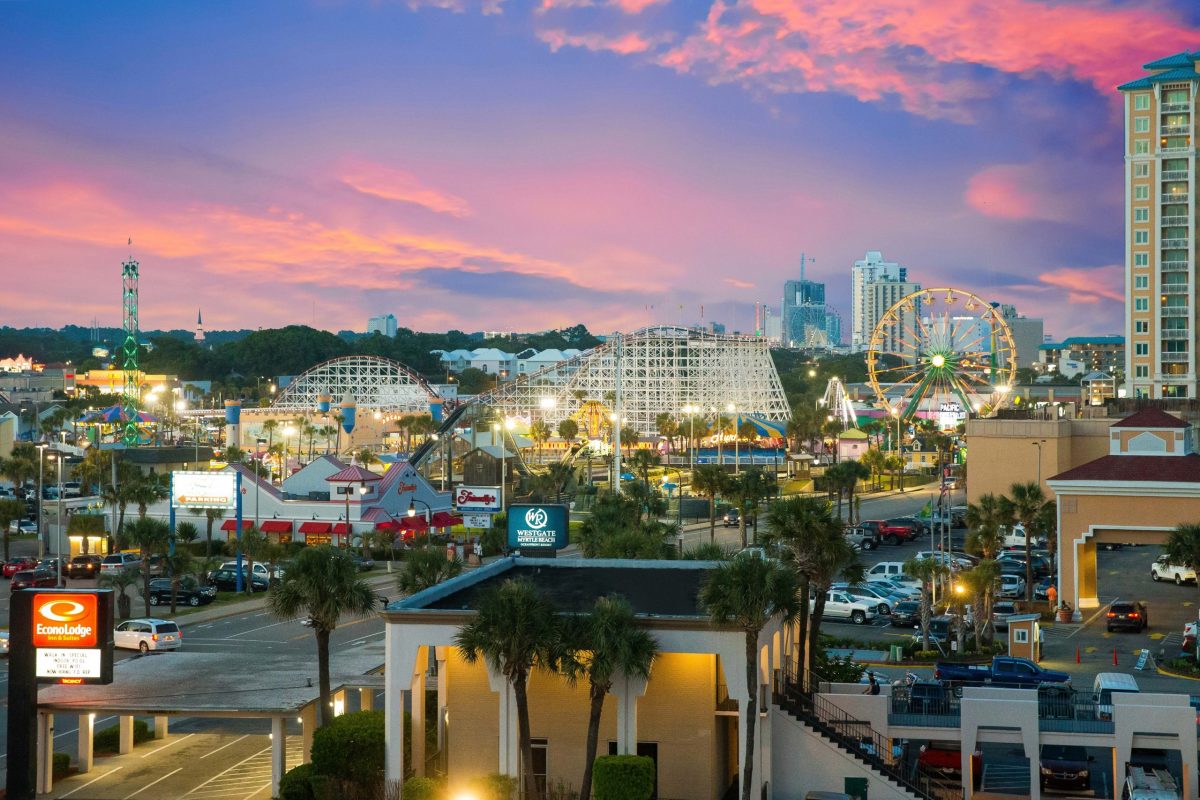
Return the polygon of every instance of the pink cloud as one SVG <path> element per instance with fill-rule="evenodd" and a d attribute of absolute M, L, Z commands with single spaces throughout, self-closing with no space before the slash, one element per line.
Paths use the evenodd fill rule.
<path fill-rule="evenodd" d="M 987 167 L 969 178 L 964 197 L 969 206 L 985 216 L 1014 220 L 1039 219 L 1053 221 L 1072 221 L 1080 213 L 1086 200 L 1075 195 L 1076 187 L 1072 182 L 1062 180 L 1062 170 L 1046 164 L 1002 164 Z"/>
<path fill-rule="evenodd" d="M 724 278 L 723 282 L 736 288 L 743 289 L 754 289 L 756 284 L 734 278 Z"/>
<path fill-rule="evenodd" d="M 638 14 L 650 7 L 667 1 L 665 0 L 611 0 L 611 4 L 617 7 L 626 14 Z"/>
<path fill-rule="evenodd" d="M 1123 304 L 1125 300 L 1123 285 L 1124 268 L 1120 265 L 1108 266 L 1083 269 L 1064 267 L 1043 273 L 1037 277 L 1041 283 L 1066 291 L 1068 302 L 1076 304 L 1096 304 L 1106 300 Z"/>
<path fill-rule="evenodd" d="M 405 171 L 359 159 L 347 159 L 338 172 L 341 182 L 358 192 L 390 201 L 415 204 L 434 212 L 463 218 L 471 213 L 466 201 L 458 197 L 423 185 L 416 177 Z"/>
<path fill-rule="evenodd" d="M 565 47 L 583 48 L 594 52 L 607 51 L 622 55 L 631 55 L 646 52 L 662 41 L 663 37 L 646 37 L 636 32 L 613 35 L 598 33 L 573 34 L 561 29 L 544 29 L 537 32 L 537 37 L 548 45 L 553 53 Z"/>

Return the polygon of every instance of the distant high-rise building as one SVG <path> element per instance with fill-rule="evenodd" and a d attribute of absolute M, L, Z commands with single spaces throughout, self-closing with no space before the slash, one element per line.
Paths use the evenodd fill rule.
<path fill-rule="evenodd" d="M 782 341 L 782 318 L 777 314 L 772 313 L 769 307 L 766 311 L 764 323 L 764 332 L 765 338 L 772 342 L 779 343 Z"/>
<path fill-rule="evenodd" d="M 826 310 L 825 325 L 826 336 L 830 347 L 837 347 L 841 345 L 841 318 L 832 308 L 827 306 Z"/>
<path fill-rule="evenodd" d="M 393 338 L 397 335 L 397 320 L 393 314 L 388 314 L 369 318 L 366 332 L 368 335 L 376 333 Z"/>
<path fill-rule="evenodd" d="M 1017 310 L 1013 305 L 1002 304 L 997 306 L 1001 316 L 1008 325 L 1013 336 L 1016 348 L 1017 364 L 1018 368 L 1034 368 L 1039 362 L 1040 356 L 1039 349 L 1044 341 L 1044 321 L 1039 318 L 1030 318 L 1018 315 Z"/>
<path fill-rule="evenodd" d="M 195 329 L 194 338 L 196 343 L 203 343 L 205 340 L 205 334 L 201 312 L 198 308 L 196 327 Z"/>
<path fill-rule="evenodd" d="M 1147 75 L 1118 87 L 1124 96 L 1125 136 L 1125 342 L 1125 377 L 1131 396 L 1157 398 L 1197 397 L 1198 312 L 1191 297 L 1195 294 L 1200 243 L 1196 235 L 1197 95 L 1200 91 L 1200 52 L 1184 52 L 1144 64 Z"/>
<path fill-rule="evenodd" d="M 882 280 L 866 283 L 865 290 L 868 299 L 864 311 L 871 324 L 866 329 L 865 341 L 860 349 L 866 350 L 871 342 L 871 335 L 878 322 L 894 304 L 909 294 L 921 290 L 919 285 L 902 280 Z M 897 321 L 883 330 L 879 345 L 881 351 L 912 357 L 911 348 L 904 347 L 902 343 L 907 342 L 911 345 L 912 335 L 906 332 L 918 330 L 916 317 L 920 312 L 920 305 L 906 304 L 897 311 Z"/>
<path fill-rule="evenodd" d="M 866 350 L 870 343 L 871 334 L 880 318 L 892 304 L 909 293 L 921 290 L 919 284 L 907 282 L 907 269 L 896 262 L 884 262 L 881 251 L 868 251 L 864 259 L 855 262 L 852 271 L 852 332 L 851 349 L 855 351 Z M 893 298 L 890 303 L 886 302 L 888 298 Z"/>
<path fill-rule="evenodd" d="M 809 347 L 822 345 L 826 335 L 825 284 L 807 280 L 790 280 L 785 282 L 781 313 L 784 345 L 795 347 Z"/>

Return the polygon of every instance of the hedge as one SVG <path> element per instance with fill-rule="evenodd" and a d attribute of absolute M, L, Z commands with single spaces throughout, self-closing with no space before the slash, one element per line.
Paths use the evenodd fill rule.
<path fill-rule="evenodd" d="M 66 777 L 70 771 L 71 761 L 70 755 L 66 753 L 56 752 L 53 755 L 52 775 L 55 781 L 60 780 Z"/>
<path fill-rule="evenodd" d="M 282 776 L 279 786 L 279 800 L 313 800 L 314 796 L 311 783 L 314 773 L 313 765 L 309 763 L 299 765 L 289 770 Z"/>
<path fill-rule="evenodd" d="M 593 778 L 593 787 L 595 800 L 648 800 L 653 796 L 655 780 L 655 765 L 651 758 L 633 755 L 600 756 L 594 761 Z"/>
<path fill-rule="evenodd" d="M 115 725 L 95 733 L 93 739 L 93 747 L 95 752 L 114 753 L 119 752 L 120 736 L 120 725 Z M 152 739 L 152 734 L 147 723 L 142 720 L 134 720 L 133 741 L 135 745 Z"/>
<path fill-rule="evenodd" d="M 440 785 L 434 780 L 427 777 L 413 776 L 404 781 L 402 793 L 403 800 L 437 800 L 440 793 Z"/>
<path fill-rule="evenodd" d="M 480 800 L 511 800 L 517 790 L 518 784 L 516 778 L 506 775 L 494 773 L 474 779 L 471 784 Z"/>
<path fill-rule="evenodd" d="M 379 780 L 385 765 L 384 711 L 361 711 L 341 715 L 314 733 L 311 759 L 315 774 L 348 781 L 364 786 L 370 785 Z"/>

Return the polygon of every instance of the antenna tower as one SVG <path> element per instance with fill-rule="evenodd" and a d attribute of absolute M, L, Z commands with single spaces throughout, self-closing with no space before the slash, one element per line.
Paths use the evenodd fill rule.
<path fill-rule="evenodd" d="M 140 438 L 138 427 L 138 406 L 140 398 L 138 351 L 138 298 L 139 264 L 130 256 L 129 260 L 122 264 L 123 302 L 123 326 L 124 338 L 121 350 L 122 354 L 123 381 L 122 414 L 123 422 L 122 441 L 127 446 L 135 446 L 139 444 Z"/>

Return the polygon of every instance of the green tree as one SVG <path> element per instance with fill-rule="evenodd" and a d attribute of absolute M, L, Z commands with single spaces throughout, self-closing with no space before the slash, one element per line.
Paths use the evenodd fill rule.
<path fill-rule="evenodd" d="M 1000 504 L 1005 513 L 1022 525 L 1026 533 L 1025 540 L 1026 574 L 1026 601 L 1031 601 L 1033 589 L 1032 560 L 1032 541 L 1035 535 L 1039 533 L 1039 523 L 1044 517 L 1047 505 L 1053 506 L 1052 502 L 1047 500 L 1037 481 L 1013 483 L 1010 489 L 1011 498 L 1003 498 Z"/>
<path fill-rule="evenodd" d="M 965 546 L 969 553 L 980 555 L 986 559 L 995 559 L 1003 546 L 1004 535 L 1003 528 L 1010 521 L 998 497 L 989 493 L 981 496 L 976 504 L 968 504 L 965 520 L 968 528 Z"/>
<path fill-rule="evenodd" d="M 557 432 L 560 438 L 569 443 L 575 441 L 579 433 L 579 428 L 578 424 L 574 419 L 566 418 L 559 422 L 557 428 Z"/>
<path fill-rule="evenodd" d="M 758 718 L 758 680 L 759 640 L 763 628 L 774 619 L 784 626 L 790 625 L 796 617 L 802 604 L 795 572 L 773 560 L 743 554 L 717 567 L 702 588 L 699 600 L 717 625 L 734 624 L 743 631 L 745 639 L 745 675 L 747 694 L 743 716 L 745 724 L 744 741 L 747 755 L 743 772 L 741 798 L 751 798 L 752 794 L 756 723 Z"/>
<path fill-rule="evenodd" d="M 692 475 L 692 489 L 698 494 L 709 499 L 710 544 L 715 542 L 715 522 L 716 498 L 728 490 L 729 481 L 728 476 L 720 466 L 707 464 L 697 466 Z"/>
<path fill-rule="evenodd" d="M 994 597 L 994 586 L 1000 575 L 1000 565 L 996 560 L 983 559 L 970 569 L 960 574 L 960 578 L 972 595 L 973 621 L 976 643 L 981 645 L 985 640 L 991 641 L 991 615 Z"/>
<path fill-rule="evenodd" d="M 640 433 L 636 427 L 629 425 L 623 425 L 621 428 L 621 443 L 626 456 L 628 456 L 631 450 L 637 446 L 640 440 Z"/>
<path fill-rule="evenodd" d="M 548 442 L 552 435 L 552 430 L 549 424 L 543 420 L 539 419 L 532 422 L 529 428 L 529 433 L 535 444 L 537 454 L 540 458 L 544 445 Z"/>
<path fill-rule="evenodd" d="M 912 558 L 904 563 L 904 573 L 916 579 L 921 582 L 920 608 L 920 624 L 922 636 L 922 649 L 926 651 L 930 650 L 929 629 L 932 616 L 932 591 L 934 583 L 939 580 L 946 572 L 945 565 L 939 561 L 931 558 Z"/>
<path fill-rule="evenodd" d="M 632 454 L 627 462 L 629 469 L 643 481 L 648 487 L 650 484 L 650 479 L 649 474 L 651 469 L 658 467 L 661 463 L 661 456 L 656 452 L 646 449 L 639 449 Z"/>
<path fill-rule="evenodd" d="M 123 620 L 129 619 L 131 615 L 131 599 L 127 591 L 139 581 L 139 574 L 137 568 L 128 568 L 116 573 L 104 573 L 99 576 L 98 582 L 101 587 L 113 589 L 116 594 L 116 608 L 119 618 Z"/>
<path fill-rule="evenodd" d="M 0 529 L 2 529 L 3 543 L 3 558 L 6 563 L 10 558 L 10 525 L 12 521 L 23 519 L 25 512 L 25 507 L 22 501 L 14 499 L 0 499 Z"/>
<path fill-rule="evenodd" d="M 275 419 L 267 419 L 262 424 L 262 431 L 267 434 L 268 441 L 267 444 L 267 452 L 274 453 L 274 434 L 279 429 L 280 425 L 279 421 Z M 273 469 L 269 480 L 274 481 L 274 473 Z"/>
<path fill-rule="evenodd" d="M 727 492 L 735 501 L 739 510 L 739 533 L 743 550 L 748 545 L 746 529 L 748 518 L 753 509 L 755 517 L 755 529 L 757 534 L 757 511 L 760 501 L 769 496 L 771 484 L 763 470 L 758 467 L 750 467 L 729 479 Z"/>
<path fill-rule="evenodd" d="M 168 541 L 169 531 L 167 524 L 157 519 L 141 516 L 128 527 L 127 532 L 130 541 L 138 548 L 141 561 L 142 592 L 146 616 L 150 616 L 150 561 L 152 556 L 163 554 Z"/>
<path fill-rule="evenodd" d="M 562 663 L 563 670 L 572 684 L 586 678 L 588 684 L 589 708 L 584 767 L 578 800 L 589 800 L 591 794 L 592 766 L 596 758 L 600 723 L 605 700 L 617 675 L 622 674 L 634 678 L 647 679 L 656 653 L 656 641 L 646 630 L 638 625 L 634 611 L 621 596 L 598 597 L 589 613 L 571 619 L 566 626 L 566 653 Z"/>
<path fill-rule="evenodd" d="M 248 594 L 254 594 L 253 582 L 254 572 L 253 567 L 256 560 L 261 562 L 261 558 L 266 552 L 268 541 L 265 534 L 252 524 L 248 528 L 244 528 L 240 543 L 240 549 L 244 557 L 243 565 L 244 575 L 244 591 Z M 268 580 L 273 577 L 269 573 Z"/>
<path fill-rule="evenodd" d="M 189 549 L 183 548 L 177 548 L 174 554 L 166 556 L 165 563 L 170 579 L 171 593 L 171 614 L 175 616 L 177 609 L 177 599 L 179 588 L 184 577 L 190 574 L 193 568 L 194 557 Z"/>
<path fill-rule="evenodd" d="M 869 470 L 871 480 L 876 488 L 879 486 L 879 479 L 885 470 L 886 466 L 887 457 L 879 448 L 870 448 L 863 455 L 860 462 L 864 466 Z"/>
<path fill-rule="evenodd" d="M 214 508 L 205 510 L 206 527 L 206 544 L 205 553 L 206 557 L 212 557 L 212 539 L 214 522 L 223 518 L 225 513 L 223 509 L 218 509 Z"/>
<path fill-rule="evenodd" d="M 137 505 L 139 519 L 145 519 L 149 506 L 167 500 L 170 496 L 170 490 L 165 476 L 161 476 L 155 473 L 137 473 L 132 481 L 126 479 L 125 484 L 129 493 L 129 501 Z"/>
<path fill-rule="evenodd" d="M 667 440 L 668 447 L 670 451 L 674 451 L 674 443 L 675 437 L 680 433 L 680 423 L 670 412 L 661 412 L 656 415 L 655 424 L 656 432 L 661 436 Z"/>
<path fill-rule="evenodd" d="M 482 593 L 474 618 L 461 627 L 455 639 L 458 648 L 466 663 L 473 664 L 483 660 L 493 672 L 503 674 L 513 689 L 518 719 L 518 731 L 525 796 L 541 800 L 542 792 L 533 779 L 534 771 L 527 689 L 528 677 L 534 669 L 555 670 L 561 638 L 560 626 L 552 603 L 527 579 L 511 579 Z"/>
<path fill-rule="evenodd" d="M 372 611 L 377 601 L 374 593 L 368 584 L 359 577 L 357 566 L 346 551 L 323 545 L 302 549 L 290 565 L 280 582 L 268 595 L 268 609 L 279 620 L 289 620 L 301 615 L 307 615 L 316 640 L 319 678 L 320 710 L 320 725 L 324 726 L 333 718 L 330 694 L 329 639 L 342 616 L 364 617 Z"/>
<path fill-rule="evenodd" d="M 458 575 L 463 569 L 462 559 L 449 560 L 443 548 L 423 546 L 409 550 L 406 556 L 403 570 L 397 574 L 396 583 L 399 590 L 406 594 L 414 594 Z"/>

